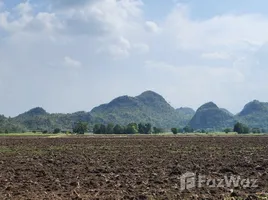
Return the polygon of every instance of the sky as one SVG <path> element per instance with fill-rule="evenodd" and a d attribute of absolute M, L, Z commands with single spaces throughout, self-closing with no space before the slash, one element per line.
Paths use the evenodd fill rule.
<path fill-rule="evenodd" d="M 52 113 L 69 113 L 79 111 L 90 111 L 93 107 L 109 102 L 114 98 L 123 95 L 136 96 L 147 90 L 152 90 L 160 94 L 175 108 L 188 106 L 196 109 L 204 103 L 212 101 L 219 106 L 227 109 L 234 113 L 241 111 L 245 104 L 253 100 L 268 101 L 268 4 L 267 0 L 227 0 L 223 1 L 207 0 L 78 0 L 0 0 L 0 113 L 9 116 L 15 116 L 32 108 L 40 106 Z"/>

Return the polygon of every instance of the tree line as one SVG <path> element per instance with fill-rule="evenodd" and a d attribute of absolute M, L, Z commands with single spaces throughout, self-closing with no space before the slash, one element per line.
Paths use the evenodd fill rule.
<path fill-rule="evenodd" d="M 45 134 L 48 133 L 52 133 L 56 134 L 61 133 L 70 133 L 83 134 L 87 132 L 91 131 L 95 134 L 138 134 L 136 133 L 145 134 L 155 134 L 164 133 L 165 131 L 164 129 L 156 127 L 154 127 L 149 123 L 130 123 L 124 126 L 122 125 L 117 124 L 115 125 L 110 123 L 106 125 L 104 124 L 95 124 L 90 130 L 87 122 L 83 122 L 79 121 L 73 125 L 73 127 L 72 131 L 62 131 L 61 129 L 57 128 L 56 127 L 53 131 L 49 131 L 45 130 L 41 132 Z M 239 134 L 259 133 L 263 133 L 267 132 L 263 129 L 259 128 L 250 128 L 246 125 L 242 123 L 238 122 L 233 126 L 235 127 L 231 128 L 227 128 L 222 131 L 226 133 L 235 132 Z M 201 133 L 208 133 L 208 131 L 203 129 L 204 130 L 195 130 L 189 126 L 187 126 L 183 128 L 171 128 L 171 132 L 174 134 L 183 133 L 192 133 L 196 132 Z M 10 131 L 6 130 L 1 132 L 0 133 L 10 133 L 8 132 Z M 33 131 L 31 132 L 35 133 L 38 131 Z"/>
<path fill-rule="evenodd" d="M 152 134 L 150 133 L 156 134 L 163 133 L 164 131 L 164 130 L 160 128 L 154 127 L 149 123 L 138 123 L 140 124 L 134 123 L 129 123 L 128 125 L 124 126 L 117 124 L 116 125 L 110 124 L 107 125 L 103 124 L 95 124 L 93 128 L 93 133 L 96 134 L 138 134 L 136 133 L 145 134 Z"/>
<path fill-rule="evenodd" d="M 231 128 L 227 128 L 222 131 L 226 133 L 235 132 L 239 134 L 246 134 L 253 133 L 255 134 L 259 133 L 263 133 L 267 132 L 263 129 L 259 128 L 250 128 L 246 125 L 242 123 L 238 122 L 233 126 L 235 127 Z M 195 130 L 189 126 L 187 126 L 183 128 L 171 128 L 171 132 L 174 134 L 183 133 L 192 133 L 196 132 L 201 133 L 208 133 L 208 131 L 204 129 L 200 130 Z"/>

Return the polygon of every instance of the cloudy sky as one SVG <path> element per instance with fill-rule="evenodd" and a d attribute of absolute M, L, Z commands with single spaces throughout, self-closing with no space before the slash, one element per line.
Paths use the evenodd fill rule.
<path fill-rule="evenodd" d="M 94 106 L 107 102 L 120 95 L 126 95 L 135 96 L 146 90 L 152 90 L 162 95 L 174 107 L 188 106 L 196 109 L 205 102 L 213 101 L 220 107 L 224 107 L 235 113 L 241 110 L 245 103 L 255 99 L 268 102 L 268 4 L 267 0 L 226 0 L 222 1 L 210 0 L 101 0 L 0 0 L 0 113 L 9 116 L 13 116 L 37 106 L 41 106 L 49 112 L 72 112 L 80 110 L 90 111 Z"/>

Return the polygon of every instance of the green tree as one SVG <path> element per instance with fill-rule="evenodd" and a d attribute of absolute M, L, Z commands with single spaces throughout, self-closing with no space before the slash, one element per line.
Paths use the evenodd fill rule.
<path fill-rule="evenodd" d="M 76 123 L 73 129 L 73 132 L 79 134 L 84 134 L 87 130 L 88 132 L 88 123 L 86 122 L 80 122 Z"/>
<path fill-rule="evenodd" d="M 178 133 L 178 129 L 176 128 L 171 128 L 171 132 L 174 134 L 177 134 Z"/>
<path fill-rule="evenodd" d="M 194 129 L 189 126 L 187 126 L 183 128 L 183 131 L 186 133 L 193 133 L 194 131 Z"/>
<path fill-rule="evenodd" d="M 229 133 L 232 131 L 231 128 L 226 128 L 225 127 L 224 132 L 228 134 Z"/>
<path fill-rule="evenodd" d="M 250 132 L 250 129 L 245 125 L 239 122 L 237 122 L 234 126 L 234 127 L 233 131 L 238 133 L 239 134 L 246 134 Z"/>
<path fill-rule="evenodd" d="M 100 127 L 100 134 L 106 134 L 107 133 L 106 126 L 103 124 L 101 124 Z"/>
<path fill-rule="evenodd" d="M 146 123 L 145 126 L 145 134 L 150 134 L 152 131 L 152 125 L 150 123 Z"/>
<path fill-rule="evenodd" d="M 102 125 L 98 124 L 95 124 L 93 128 L 93 133 L 96 134 L 101 134 L 100 127 Z"/>
<path fill-rule="evenodd" d="M 244 135 L 245 134 L 249 134 L 250 132 L 250 128 L 248 126 L 244 125 L 243 130 Z"/>
<path fill-rule="evenodd" d="M 55 134 L 57 134 L 61 132 L 61 129 L 57 128 L 55 128 L 53 132 Z"/>
<path fill-rule="evenodd" d="M 139 123 L 138 126 L 138 132 L 141 134 L 145 134 L 145 125 L 143 123 Z"/>
<path fill-rule="evenodd" d="M 184 132 L 182 128 L 178 128 L 178 133 L 183 133 Z"/>
<path fill-rule="evenodd" d="M 141 134 L 150 134 L 151 133 L 152 125 L 149 123 L 144 124 L 140 123 L 138 125 L 138 132 Z"/>
<path fill-rule="evenodd" d="M 252 131 L 252 133 L 257 134 L 257 133 L 261 133 L 261 130 L 258 128 L 253 128 Z"/>
<path fill-rule="evenodd" d="M 127 125 L 126 130 L 125 129 L 126 134 L 134 134 L 138 133 L 138 125 L 135 123 L 131 123 Z"/>
<path fill-rule="evenodd" d="M 114 130 L 112 129 L 114 129 L 114 125 L 110 123 L 109 123 L 106 128 L 106 133 L 109 134 L 114 134 Z"/>
<path fill-rule="evenodd" d="M 116 134 L 123 134 L 124 132 L 124 128 L 118 124 L 117 123 L 113 129 L 113 133 Z"/>
<path fill-rule="evenodd" d="M 153 133 L 156 134 L 163 133 L 165 131 L 163 129 L 155 127 L 153 127 Z"/>

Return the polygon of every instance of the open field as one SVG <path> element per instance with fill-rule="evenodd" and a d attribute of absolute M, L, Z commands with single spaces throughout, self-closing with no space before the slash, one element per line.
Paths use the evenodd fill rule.
<path fill-rule="evenodd" d="M 67 136 L 58 138 L 33 136 L 26 137 L 14 136 L 6 136 L 0 137 L 0 199 L 133 199 L 267 199 L 268 185 L 268 137 L 262 136 L 257 137 L 221 136 L 212 137 L 188 136 L 175 137 L 169 136 Z M 187 172 L 193 172 L 214 179 L 222 179 L 225 175 L 229 176 L 234 175 L 244 178 L 257 179 L 257 187 L 244 188 L 240 186 L 229 188 L 225 187 L 217 188 L 210 184 L 188 190 L 181 191 L 180 176 Z"/>

